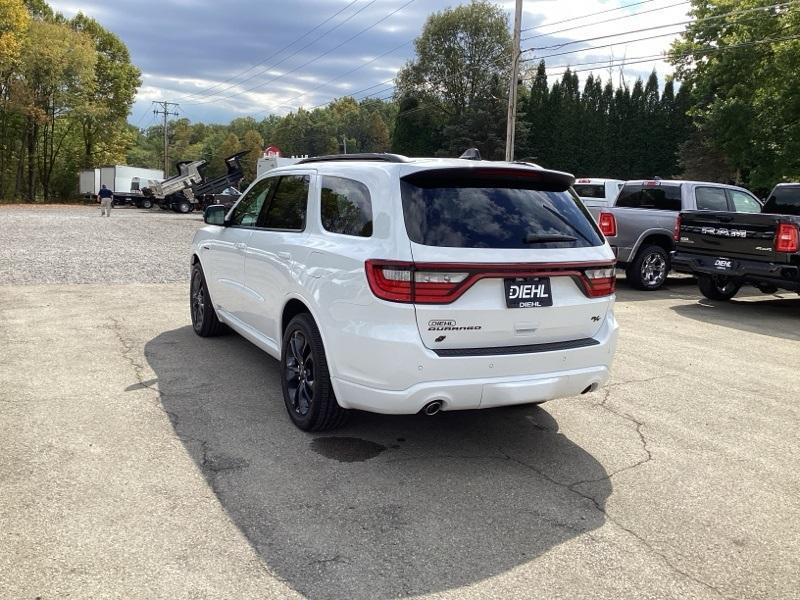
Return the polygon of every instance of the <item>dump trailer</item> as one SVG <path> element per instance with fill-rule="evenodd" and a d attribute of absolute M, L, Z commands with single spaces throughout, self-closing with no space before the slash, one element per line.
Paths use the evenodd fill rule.
<path fill-rule="evenodd" d="M 183 213 L 191 212 L 215 201 L 215 197 L 232 188 L 237 188 L 243 177 L 243 170 L 241 164 L 241 158 L 249 152 L 243 151 L 225 158 L 227 169 L 226 174 L 212 179 L 206 179 L 205 174 L 208 165 L 205 160 L 193 161 L 179 161 L 176 165 L 178 174 L 160 183 L 144 189 L 144 194 L 153 200 L 163 209 L 171 209 Z"/>
<path fill-rule="evenodd" d="M 244 175 L 241 160 L 250 151 L 241 151 L 225 159 L 227 170 L 225 174 L 213 179 L 206 179 L 201 183 L 194 186 L 192 190 L 196 201 L 192 209 L 196 208 L 203 209 L 208 205 L 217 203 L 221 194 L 226 196 L 225 202 L 229 202 L 231 197 L 230 188 L 239 188 Z M 172 207 L 180 212 L 187 212 L 178 207 Z M 227 190 L 228 194 L 222 194 Z"/>
<path fill-rule="evenodd" d="M 207 162 L 201 159 L 196 161 L 181 161 L 176 164 L 177 174 L 160 182 L 154 182 L 142 190 L 144 196 L 159 204 L 162 209 L 170 208 L 174 203 L 183 207 L 186 203 L 187 209 L 181 212 L 190 212 L 195 201 L 192 187 L 197 184 L 202 183 L 204 179 L 202 172 Z"/>

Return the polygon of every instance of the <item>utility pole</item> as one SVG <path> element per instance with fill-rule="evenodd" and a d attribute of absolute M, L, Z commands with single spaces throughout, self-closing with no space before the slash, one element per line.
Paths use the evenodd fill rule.
<path fill-rule="evenodd" d="M 342 137 L 343 143 L 343 154 L 347 154 L 347 140 L 346 135 L 343 135 L 343 139 Z"/>
<path fill-rule="evenodd" d="M 523 0 L 516 0 L 513 42 L 511 78 L 509 89 L 507 124 L 506 149 L 505 160 L 511 162 L 514 158 L 517 95 L 519 71 L 519 62 L 521 55 L 520 43 L 521 31 L 522 8 Z"/>
<path fill-rule="evenodd" d="M 169 177 L 168 145 L 167 122 L 168 116 L 178 116 L 178 112 L 170 112 L 170 107 L 179 107 L 178 103 L 163 101 L 153 101 L 153 105 L 157 105 L 161 108 L 153 111 L 155 115 L 163 115 L 164 150 L 164 176 Z"/>

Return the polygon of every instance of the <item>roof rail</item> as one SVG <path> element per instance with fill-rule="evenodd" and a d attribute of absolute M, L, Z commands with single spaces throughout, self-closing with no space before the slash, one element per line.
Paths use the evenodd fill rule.
<path fill-rule="evenodd" d="M 352 154 L 326 155 L 321 156 L 311 157 L 300 160 L 297 164 L 304 164 L 318 162 L 349 161 L 377 161 L 397 163 L 403 163 L 410 162 L 410 159 L 402 155 L 387 153 L 356 153 Z"/>

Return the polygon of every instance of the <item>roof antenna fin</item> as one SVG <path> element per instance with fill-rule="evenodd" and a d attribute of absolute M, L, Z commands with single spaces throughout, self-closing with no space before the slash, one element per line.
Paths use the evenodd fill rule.
<path fill-rule="evenodd" d="M 459 158 L 469 160 L 475 160 L 479 161 L 482 160 L 479 149 L 473 147 L 466 150 Z"/>

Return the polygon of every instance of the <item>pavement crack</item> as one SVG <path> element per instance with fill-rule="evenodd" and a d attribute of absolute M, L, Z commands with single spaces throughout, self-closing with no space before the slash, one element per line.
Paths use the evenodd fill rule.
<path fill-rule="evenodd" d="M 144 366 L 133 357 L 136 350 L 136 345 L 134 341 L 124 335 L 122 326 L 119 320 L 113 317 L 109 317 L 112 324 L 110 328 L 119 342 L 123 349 L 121 355 L 130 365 L 137 380 L 137 384 L 140 388 L 144 388 L 156 392 L 157 395 L 161 395 L 159 390 L 154 384 L 158 381 L 146 380 L 144 374 Z"/>

